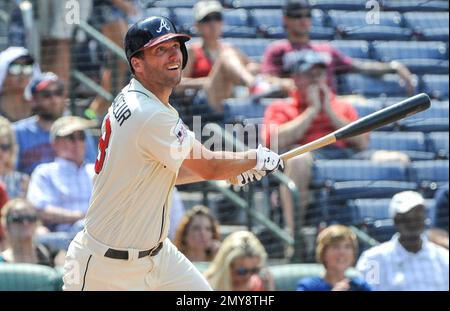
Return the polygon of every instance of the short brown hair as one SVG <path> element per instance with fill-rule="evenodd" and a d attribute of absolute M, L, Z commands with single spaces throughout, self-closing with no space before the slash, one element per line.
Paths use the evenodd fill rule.
<path fill-rule="evenodd" d="M 349 228 L 345 226 L 341 225 L 331 225 L 320 232 L 317 237 L 316 244 L 316 261 L 319 263 L 324 264 L 323 260 L 326 249 L 330 246 L 336 243 L 347 239 L 351 241 L 353 248 L 354 256 L 356 256 L 358 249 L 358 243 L 357 238 L 354 232 Z"/>

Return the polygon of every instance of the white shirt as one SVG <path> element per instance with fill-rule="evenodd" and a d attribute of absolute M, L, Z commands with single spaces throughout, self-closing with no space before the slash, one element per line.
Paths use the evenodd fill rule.
<path fill-rule="evenodd" d="M 105 245 L 118 249 L 133 249 L 142 250 L 151 249 L 167 237 L 169 225 L 169 214 L 172 203 L 172 193 L 180 166 L 192 148 L 194 141 L 194 133 L 188 130 L 180 119 L 176 110 L 169 105 L 163 104 L 154 94 L 147 90 L 136 79 L 132 79 L 116 98 L 103 122 L 101 140 L 98 146 L 105 145 L 104 151 L 100 150 L 96 165 L 97 173 L 94 177 L 94 185 L 92 197 L 86 219 L 86 230 L 94 238 Z M 108 121 L 111 129 L 108 142 Z"/>
<path fill-rule="evenodd" d="M 373 290 L 386 291 L 449 291 L 449 250 L 428 241 L 424 235 L 422 239 L 423 243 L 420 251 L 416 253 L 412 253 L 405 250 L 398 240 L 399 235 L 396 233 L 390 241 L 383 243 L 368 250 L 363 253 L 357 263 L 357 268 L 363 275 Z"/>
<path fill-rule="evenodd" d="M 68 210 L 86 212 L 88 208 L 92 190 L 92 183 L 94 172 L 93 164 L 84 164 L 79 167 L 73 162 L 59 157 L 57 157 L 54 162 L 41 164 L 36 167 L 32 174 L 27 194 L 27 199 L 38 209 L 44 209 L 49 206 L 63 208 Z M 62 224 L 56 226 L 56 231 L 67 231 L 71 226 L 71 224 Z"/>

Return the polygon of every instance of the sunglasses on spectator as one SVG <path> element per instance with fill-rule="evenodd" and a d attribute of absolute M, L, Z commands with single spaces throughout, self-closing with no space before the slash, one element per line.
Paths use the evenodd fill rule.
<path fill-rule="evenodd" d="M 58 89 L 53 91 L 47 90 L 41 90 L 43 91 L 39 92 L 39 96 L 45 98 L 50 98 L 55 96 L 58 97 L 62 97 L 64 93 L 64 89 L 62 88 L 58 88 Z"/>
<path fill-rule="evenodd" d="M 310 11 L 306 11 L 308 12 L 289 12 L 285 15 L 289 18 L 296 19 L 308 18 L 311 18 L 312 16 Z"/>
<path fill-rule="evenodd" d="M 221 21 L 223 20 L 222 15 L 221 13 L 213 13 L 208 15 L 198 22 L 201 23 L 206 23 L 214 21 Z"/>
<path fill-rule="evenodd" d="M 33 65 L 13 64 L 11 64 L 8 69 L 8 73 L 15 76 L 23 74 L 24 75 L 31 75 L 33 71 Z"/>
<path fill-rule="evenodd" d="M 251 268 L 251 269 L 243 267 L 241 267 L 236 269 L 235 268 L 235 273 L 240 276 L 245 276 L 249 274 L 251 275 L 260 273 L 261 268 L 259 267 Z"/>
<path fill-rule="evenodd" d="M 7 151 L 11 150 L 12 146 L 11 144 L 0 144 L 0 150 L 3 151 Z"/>
<path fill-rule="evenodd" d="M 36 215 L 31 215 L 31 214 L 29 215 L 12 215 L 7 218 L 7 222 L 10 223 L 18 223 L 22 224 L 26 221 L 30 223 L 32 223 L 36 222 L 38 218 L 37 217 Z"/>
<path fill-rule="evenodd" d="M 84 141 L 86 137 L 86 134 L 84 132 L 80 131 L 81 132 L 77 132 L 67 135 L 68 136 L 64 136 L 64 138 L 71 141 L 71 142 L 75 142 L 76 140 L 80 141 Z"/>

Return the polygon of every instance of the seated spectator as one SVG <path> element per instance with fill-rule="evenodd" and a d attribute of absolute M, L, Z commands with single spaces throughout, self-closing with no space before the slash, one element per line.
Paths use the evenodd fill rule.
<path fill-rule="evenodd" d="M 447 249 L 430 242 L 424 233 L 425 229 L 426 211 L 424 198 L 419 193 L 411 191 L 405 191 L 395 195 L 391 201 L 389 209 L 390 214 L 393 219 L 397 232 L 390 241 L 383 243 L 364 252 L 357 263 L 357 269 L 361 271 L 373 290 L 382 291 L 449 291 L 449 253 Z"/>
<path fill-rule="evenodd" d="M 9 199 L 20 197 L 25 198 L 27 192 L 29 180 L 29 176 L 21 172 L 15 170 L 18 149 L 13 128 L 10 122 L 5 118 L 0 116 L 0 180 L 5 184 Z"/>
<path fill-rule="evenodd" d="M 442 229 L 436 228 L 430 228 L 432 229 L 428 229 L 426 233 L 428 238 L 430 242 L 434 243 L 447 249 L 449 249 L 449 236 L 448 232 Z"/>
<path fill-rule="evenodd" d="M 290 102 L 282 101 L 273 103 L 267 108 L 264 118 L 265 132 L 263 136 L 266 146 L 282 150 L 291 149 L 296 145 L 303 145 L 328 134 L 350 123 L 358 118 L 356 110 L 348 103 L 337 98 L 326 82 L 326 63 L 322 55 L 311 51 L 302 51 L 297 54 L 297 59 L 292 59 L 290 65 L 292 78 L 295 82 L 296 91 L 292 92 Z M 285 173 L 294 181 L 300 192 L 301 201 L 300 220 L 300 228 L 304 224 L 306 210 L 309 200 L 309 184 L 312 177 L 313 159 L 338 159 L 349 158 L 368 146 L 368 135 L 360 135 L 346 140 L 338 141 L 332 145 L 294 158 L 286 162 Z M 281 187 L 281 195 L 284 218 L 288 230 L 292 233 L 294 232 L 293 203 L 287 188 Z"/>
<path fill-rule="evenodd" d="M 371 289 L 363 279 L 355 278 L 346 278 L 345 273 L 355 262 L 355 258 L 358 253 L 358 241 L 356 235 L 348 227 L 340 225 L 332 225 L 320 232 L 317 238 L 316 257 L 317 262 L 323 264 L 326 274 L 322 277 L 314 277 L 302 279 L 298 285 L 297 291 L 367 291 Z"/>
<path fill-rule="evenodd" d="M 2 209 L 8 200 L 8 196 L 7 194 L 6 187 L 3 182 L 0 181 L 0 252 L 4 250 L 6 247 L 5 234 L 3 228 L 2 224 L 1 226 L 2 216 L 2 212 L 1 214 Z"/>
<path fill-rule="evenodd" d="M 256 236 L 252 233 L 247 231 L 238 231 L 232 233 L 225 238 L 216 256 L 204 274 L 213 289 L 221 291 L 267 291 L 274 290 L 273 278 L 265 266 L 267 254 L 263 246 Z"/>
<path fill-rule="evenodd" d="M 2 210 L 2 225 L 6 233 L 9 247 L 0 254 L 0 262 L 15 263 L 25 263 L 46 265 L 53 267 L 55 264 L 54 259 L 51 253 L 45 246 L 35 244 L 34 239 L 36 235 L 36 231 L 38 226 L 38 217 L 36 209 L 27 200 L 18 198 L 9 201 Z"/>
<path fill-rule="evenodd" d="M 196 262 L 207 262 L 213 260 L 218 250 L 220 245 L 219 224 L 210 213 L 208 208 L 204 206 L 195 206 L 186 213 L 180 222 L 174 240 L 174 245 L 191 261 Z"/>
<path fill-rule="evenodd" d="M 54 121 L 62 116 L 65 110 L 64 93 L 64 84 L 54 73 L 45 73 L 40 76 L 31 82 L 30 88 L 33 98 L 35 115 L 17 122 L 13 124 L 16 135 L 19 150 L 17 170 L 30 175 L 36 166 L 42 163 L 47 163 L 54 160 L 54 151 L 51 144 L 49 131 Z M 95 162 L 97 151 L 97 147 L 91 135 L 88 134 L 86 142 L 86 161 L 91 162 Z"/>
<path fill-rule="evenodd" d="M 22 47 L 10 47 L 0 53 L 0 115 L 5 117 L 12 122 L 31 116 L 32 112 L 32 105 L 26 97 L 26 88 L 33 76 L 39 74 L 39 68 L 32 57 L 29 53 L 28 50 Z"/>
<path fill-rule="evenodd" d="M 435 199 L 435 213 L 436 211 L 435 223 L 436 227 L 447 231 L 448 233 L 449 227 L 449 183 L 439 188 L 436 192 L 434 197 Z"/>
<path fill-rule="evenodd" d="M 183 71 L 183 78 L 176 90 L 180 91 L 189 88 L 200 90 L 194 102 L 207 102 L 214 111 L 223 112 L 222 100 L 232 97 L 235 86 L 244 86 L 255 92 L 264 91 L 257 89 L 263 87 L 264 83 L 260 83 L 256 74 L 259 69 L 259 65 L 253 62 L 245 55 L 233 47 L 221 41 L 223 24 L 222 7 L 219 1 L 211 1 L 203 0 L 196 3 L 194 9 L 195 25 L 201 38 L 200 42 L 192 44 L 188 46 L 188 62 L 186 67 Z"/>
<path fill-rule="evenodd" d="M 40 164 L 32 173 L 27 198 L 31 203 L 35 205 L 44 224 L 55 231 L 68 231 L 72 224 L 84 218 L 86 212 L 89 206 L 89 201 L 91 196 L 94 172 L 94 165 L 85 162 L 86 142 L 85 130 L 93 125 L 90 121 L 74 116 L 62 117 L 55 121 L 50 130 L 51 139 L 56 155 L 54 162 Z"/>
<path fill-rule="evenodd" d="M 356 72 L 373 75 L 380 75 L 388 73 L 397 73 L 405 82 L 411 95 L 414 89 L 411 72 L 404 65 L 397 61 L 387 63 L 365 60 L 356 60 L 344 55 L 328 43 L 314 43 L 310 41 L 311 21 L 311 7 L 308 0 L 287 0 L 283 6 L 283 20 L 287 35 L 287 39 L 279 40 L 272 43 L 266 48 L 261 65 L 261 73 L 280 79 L 280 84 L 283 85 L 283 89 L 295 89 L 295 85 L 290 77 L 289 67 L 285 63 L 289 58 L 290 53 L 301 50 L 311 50 L 326 57 L 327 64 L 326 68 L 327 82 L 332 91 L 336 93 L 336 88 L 334 79 L 334 75 L 338 73 Z"/>

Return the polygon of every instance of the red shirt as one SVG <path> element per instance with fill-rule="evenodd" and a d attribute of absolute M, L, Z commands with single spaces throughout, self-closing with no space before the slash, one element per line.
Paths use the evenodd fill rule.
<path fill-rule="evenodd" d="M 202 47 L 200 44 L 193 44 L 192 47 L 195 56 L 192 73 L 190 77 L 191 78 L 197 78 L 204 77 L 208 76 L 213 66 L 213 62 L 206 56 Z"/>
<path fill-rule="evenodd" d="M 343 54 L 331 45 L 327 43 L 294 44 L 285 39 L 283 40 L 279 40 L 272 43 L 266 48 L 261 65 L 261 72 L 263 73 L 281 77 L 289 77 L 288 72 L 283 69 L 283 58 L 285 54 L 293 51 L 305 49 L 310 49 L 317 52 L 322 53 L 327 62 L 327 78 L 328 84 L 334 92 L 336 90 L 335 86 L 334 77 L 335 73 L 344 73 L 350 71 L 352 66 L 352 58 L 349 57 Z"/>
<path fill-rule="evenodd" d="M 6 191 L 6 187 L 4 183 L 2 182 L 0 182 L 0 239 L 1 241 L 4 237 L 4 233 L 3 228 L 1 222 L 1 210 L 8 200 L 8 195 Z"/>
<path fill-rule="evenodd" d="M 278 126 L 286 123 L 294 119 L 303 113 L 308 106 L 301 102 L 297 91 L 287 103 L 285 100 L 274 102 L 266 109 L 264 119 L 263 136 L 268 147 L 269 147 L 271 133 L 268 130 L 270 125 L 274 125 Z M 299 145 L 303 145 L 322 137 L 336 130 L 331 121 L 325 112 L 321 111 L 313 121 L 301 140 L 297 142 Z M 332 94 L 330 99 L 332 110 L 341 118 L 350 121 L 358 119 L 357 111 L 347 102 L 336 98 L 334 94 Z M 348 146 L 344 140 L 340 140 L 333 144 L 334 146 L 343 148 Z"/>

